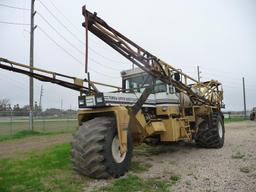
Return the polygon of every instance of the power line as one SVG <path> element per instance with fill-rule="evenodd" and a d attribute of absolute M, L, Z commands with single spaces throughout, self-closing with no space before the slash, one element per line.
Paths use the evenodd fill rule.
<path fill-rule="evenodd" d="M 44 3 L 41 2 L 43 1 L 38 0 L 39 3 L 53 16 L 58 23 L 62 25 L 62 27 L 66 29 L 72 36 L 82 44 L 84 45 L 84 42 L 82 41 L 70 30 L 68 28 L 63 22 L 56 17 Z M 62 35 L 56 29 L 53 25 L 51 25 L 40 13 L 41 18 L 43 18 L 45 22 L 47 22 L 48 26 L 49 24 L 53 30 L 57 33 L 69 44 L 79 52 L 79 53 L 84 55 L 83 52 L 82 52 Z M 66 53 L 74 59 L 79 63 L 83 65 L 81 61 L 79 61 L 76 57 L 71 54 L 64 48 L 54 40 L 51 38 L 49 34 L 48 34 L 40 28 L 43 33 L 51 40 L 60 48 Z M 95 60 L 89 59 L 93 62 L 102 65 L 100 66 L 105 66 L 99 62 Z M 103 74 L 97 71 L 90 69 L 96 73 L 103 75 L 105 74 Z M 119 78 L 114 76 L 104 75 L 109 77 L 112 78 Z M 112 66 L 111 68 L 113 69 Z M 119 69 L 118 71 L 120 71 Z"/>
<path fill-rule="evenodd" d="M 49 21 L 43 16 L 39 13 L 38 12 L 39 17 L 43 19 L 58 35 L 66 42 L 71 46 L 82 55 L 84 55 L 84 53 L 77 47 L 71 42 L 64 37 Z M 91 57 L 89 58 L 90 60 L 91 61 L 99 65 L 108 68 L 106 69 L 110 69 L 120 72 L 120 69 L 115 68 L 111 67 L 108 67 L 102 64 L 98 61 L 94 59 L 92 59 Z"/>
<path fill-rule="evenodd" d="M 78 28 L 69 18 L 65 16 L 66 15 L 62 13 L 60 9 L 58 9 L 58 7 L 53 3 L 54 2 L 50 0 L 50 2 L 55 9 L 60 13 L 58 14 L 61 14 L 63 18 L 65 18 L 66 21 L 70 24 L 79 32 L 80 32 Z M 96 54 L 103 57 L 104 58 L 112 61 L 117 62 L 117 61 L 111 59 L 100 54 L 95 50 L 90 47 L 89 48 L 90 50 Z M 80 39 L 79 41 L 84 45 L 84 41 L 83 43 Z"/>
<path fill-rule="evenodd" d="M 28 88 L 27 83 L 26 85 L 23 81 L 19 81 L 15 79 L 14 79 L 9 75 L 5 74 L 1 74 L 1 78 L 2 76 L 6 78 L 3 79 L 11 81 L 14 85 L 15 84 L 20 88 L 24 90 L 24 86 L 26 88 Z"/>
<path fill-rule="evenodd" d="M 120 65 L 120 62 L 107 57 L 99 53 L 95 50 L 93 48 L 89 47 L 89 51 L 90 50 L 99 56 L 103 58 L 112 62 L 119 63 Z"/>
<path fill-rule="evenodd" d="M 76 40 L 83 44 L 85 43 L 83 42 L 69 29 L 68 28 L 64 23 L 63 25 L 63 22 L 58 19 L 50 10 L 44 3 L 41 2 L 43 1 L 38 0 L 39 3 L 51 14 L 60 25 L 62 25 L 62 27 L 66 29 Z"/>
<path fill-rule="evenodd" d="M 89 70 L 94 72 L 100 75 L 114 79 L 118 79 L 121 78 L 117 76 L 113 76 L 107 75 L 104 73 L 99 72 L 90 68 Z"/>
<path fill-rule="evenodd" d="M 66 15 L 62 13 L 54 3 L 50 0 L 50 2 L 55 9 L 60 13 L 58 14 L 61 14 L 63 18 L 65 18 L 67 22 L 73 26 L 78 32 L 80 32 L 75 24 L 69 19 L 67 18 L 69 17 L 64 16 Z M 118 62 L 107 57 L 104 57 L 106 56 L 100 54 L 92 48 L 90 46 L 89 49 L 90 50 L 96 54 L 104 58 L 113 62 L 113 61 L 116 62 Z M 85 42 L 79 41 L 83 43 L 84 46 L 84 43 Z"/>
<path fill-rule="evenodd" d="M 64 52 L 71 57 L 78 63 L 82 65 L 84 64 L 80 61 L 73 55 L 63 47 L 56 41 L 45 31 L 39 26 L 38 25 L 38 29 L 50 40 L 58 47 Z M 92 69 L 89 69 L 92 71 L 98 74 L 103 75 L 110 78 L 114 78 L 115 79 L 120 77 L 107 75 Z"/>
<path fill-rule="evenodd" d="M 38 25 L 38 29 L 39 28 L 42 33 L 43 31 L 43 34 L 57 46 L 63 51 L 71 57 L 78 63 L 82 65 L 83 65 L 83 63 L 77 59 L 74 55 L 70 54 L 69 51 L 68 51 L 64 48 L 56 41 L 52 38 L 51 37 L 49 34 L 40 27 Z"/>
<path fill-rule="evenodd" d="M 8 5 L 4 4 L 1 3 L 0 6 L 14 9 L 23 10 L 30 11 L 30 9 L 24 8 L 13 6 Z"/>
<path fill-rule="evenodd" d="M 51 23 L 50 25 L 50 21 L 49 23 L 45 17 L 43 17 L 39 12 L 38 14 L 51 28 L 65 41 L 71 46 L 75 49 L 80 53 L 83 55 L 84 55 L 82 51 L 79 51 L 81 50 L 77 47 L 63 36 Z"/>
<path fill-rule="evenodd" d="M 89 60 L 92 61 L 92 62 L 97 64 L 108 69 L 109 69 L 120 72 L 122 70 L 119 70 L 119 69 L 107 66 L 105 66 L 105 65 L 90 57 L 89 56 Z"/>
<path fill-rule="evenodd" d="M 66 14 L 64 14 L 59 10 L 61 9 L 57 9 L 59 8 L 53 3 L 54 2 L 50 0 L 50 2 L 55 9 L 63 16 L 66 20 L 67 21 L 78 31 L 81 32 L 77 29 L 79 28 L 74 24 L 73 23 L 70 19 L 67 19 L 69 18 L 64 15 Z"/>
<path fill-rule="evenodd" d="M 23 23 L 14 22 L 4 21 L 0 21 L 0 23 L 4 24 L 15 25 L 24 25 L 22 26 L 26 25 L 30 25 L 31 24 Z"/>
<path fill-rule="evenodd" d="M 71 42 L 64 37 L 49 21 L 43 16 L 39 13 L 38 12 L 39 17 L 43 19 L 58 35 L 67 43 L 71 46 L 78 52 L 83 56 L 84 56 L 84 53 L 77 47 Z M 93 60 L 90 56 L 89 60 L 93 62 L 108 69 L 110 69 L 120 72 L 120 70 L 116 68 L 110 67 L 108 67 L 102 64 L 98 61 L 94 59 Z"/>
<path fill-rule="evenodd" d="M 83 45 L 85 44 L 82 40 L 67 27 L 57 16 L 53 13 L 52 12 L 42 1 L 38 0 L 39 3 L 54 17 L 56 21 L 72 35 L 77 41 Z M 99 53 L 95 50 L 93 48 L 89 47 L 89 51 L 90 49 L 91 51 L 105 59 L 106 59 L 112 62 L 119 63 L 120 63 L 120 62 L 107 57 Z M 75 26 L 70 20 L 66 18 L 62 12 L 52 3 L 55 8 L 72 26 Z"/>

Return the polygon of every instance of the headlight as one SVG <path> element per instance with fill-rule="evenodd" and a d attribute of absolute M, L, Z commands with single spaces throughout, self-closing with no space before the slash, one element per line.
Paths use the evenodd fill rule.
<path fill-rule="evenodd" d="M 97 97 L 96 100 L 97 104 L 100 103 L 104 102 L 103 101 L 103 97 Z"/>
<path fill-rule="evenodd" d="M 84 105 L 85 103 L 84 99 L 80 99 L 82 100 L 79 100 L 79 105 Z"/>
<path fill-rule="evenodd" d="M 80 95 L 78 100 L 79 108 L 84 108 L 89 107 L 87 108 L 95 107 L 99 107 L 104 106 L 105 100 L 104 102 L 104 97 L 103 93 L 98 93 L 94 95 L 89 95 L 85 96 L 85 95 L 81 96 Z"/>
<path fill-rule="evenodd" d="M 96 104 L 95 100 L 95 96 L 86 96 L 86 106 L 90 107 L 91 106 L 95 106 Z"/>
<path fill-rule="evenodd" d="M 78 102 L 79 108 L 85 107 L 85 96 L 79 96 L 78 98 Z"/>

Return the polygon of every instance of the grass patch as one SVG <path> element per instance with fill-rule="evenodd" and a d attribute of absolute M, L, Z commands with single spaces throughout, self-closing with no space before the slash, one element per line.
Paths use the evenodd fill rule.
<path fill-rule="evenodd" d="M 246 156 L 243 154 L 239 151 L 237 151 L 236 153 L 232 155 L 232 158 L 235 159 L 242 159 Z"/>
<path fill-rule="evenodd" d="M 70 131 L 74 130 L 73 131 L 77 128 L 77 120 L 73 119 L 49 119 L 39 120 L 35 119 L 34 122 L 34 131 L 43 132 L 51 132 Z M 11 123 L 10 120 L 5 121 L 0 119 L 0 135 L 9 135 L 14 134 L 20 131 L 27 130 L 29 130 L 29 121 L 27 120 L 20 120 L 18 121 L 14 119 L 13 120 Z"/>
<path fill-rule="evenodd" d="M 152 165 L 148 163 L 144 163 L 137 161 L 133 161 L 131 164 L 130 172 L 131 171 L 133 171 L 135 173 L 139 173 L 147 171 L 152 167 Z"/>
<path fill-rule="evenodd" d="M 129 175 L 125 177 L 124 177 L 114 180 L 112 186 L 107 187 L 103 187 L 97 190 L 94 190 L 94 192 L 102 192 L 100 191 L 109 192 L 154 192 L 168 192 L 170 184 L 166 181 L 158 180 L 154 179 L 144 180 L 134 175 Z"/>
<path fill-rule="evenodd" d="M 241 172 L 246 173 L 250 173 L 251 172 L 251 168 L 247 166 L 243 166 L 245 167 L 241 167 L 240 170 Z"/>
<path fill-rule="evenodd" d="M 0 142 L 3 141 L 17 139 L 33 136 L 39 136 L 50 135 L 54 135 L 64 133 L 68 133 L 70 132 L 71 134 L 71 131 L 63 132 L 65 131 L 55 132 L 42 132 L 27 130 L 23 130 L 25 131 L 20 131 L 16 133 L 13 135 L 7 135 L 1 136 L 0 134 Z"/>
<path fill-rule="evenodd" d="M 177 181 L 181 180 L 181 176 L 175 175 L 173 176 L 171 176 L 170 179 L 171 180 L 174 182 L 179 182 Z"/>
<path fill-rule="evenodd" d="M 225 118 L 224 121 L 226 123 L 228 123 L 237 122 L 245 121 L 248 120 L 243 117 L 233 117 L 229 118 Z"/>
<path fill-rule="evenodd" d="M 25 131 L 22 131 L 18 132 L 13 135 L 10 135 L 0 136 L 0 141 L 10 140 L 13 139 L 17 139 L 31 136 L 46 135 L 46 133 L 36 132 L 38 131 L 23 130 Z"/>
<path fill-rule="evenodd" d="M 29 154 L 26 158 L 18 159 L 13 158 L 11 159 L 0 159 L 0 192 L 9 192 L 13 191 L 17 192 L 28 191 L 26 192 L 43 191 L 62 191 L 67 192 L 72 191 L 82 191 L 84 185 L 84 181 L 82 181 L 82 178 L 72 171 L 70 159 L 70 144 L 60 144 L 62 145 L 57 145 L 43 152 L 37 152 Z"/>

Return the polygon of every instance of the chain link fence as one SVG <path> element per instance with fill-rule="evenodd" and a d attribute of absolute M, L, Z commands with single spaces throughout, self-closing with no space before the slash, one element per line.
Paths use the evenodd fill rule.
<path fill-rule="evenodd" d="M 58 133 L 71 132 L 76 129 L 78 125 L 76 117 L 76 111 L 66 111 L 60 112 L 56 110 L 57 112 L 50 114 L 44 112 L 38 113 L 34 112 L 34 131 L 44 133 Z M 28 112 L 20 112 L 9 110 L 5 111 L 0 111 L 0 136 L 14 135 L 21 131 L 29 131 L 29 117 Z M 241 121 L 248 118 L 250 111 L 247 115 L 247 118 L 245 118 L 243 112 L 224 112 L 225 122 Z"/>
<path fill-rule="evenodd" d="M 34 114 L 34 131 L 45 133 L 70 132 L 74 131 L 75 130 L 77 126 L 77 122 L 76 115 L 75 113 L 67 113 L 57 114 L 49 116 L 44 114 Z M 21 131 L 29 130 L 29 116 L 25 114 L 17 112 L 13 113 L 15 112 L 11 111 L 1 111 L 0 114 L 0 136 L 11 135 L 13 135 Z"/>

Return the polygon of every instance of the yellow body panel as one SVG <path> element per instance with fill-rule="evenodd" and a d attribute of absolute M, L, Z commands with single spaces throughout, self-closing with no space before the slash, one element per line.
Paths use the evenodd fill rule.
<path fill-rule="evenodd" d="M 179 119 L 173 118 L 175 119 L 169 118 L 171 119 L 166 119 L 162 120 L 165 126 L 166 130 L 166 131 L 161 133 L 160 135 L 161 137 L 161 141 L 167 141 L 165 142 L 172 141 L 177 141 L 181 139 L 189 139 L 188 134 L 186 130 L 187 126 L 186 120 L 184 119 Z"/>
<path fill-rule="evenodd" d="M 177 141 L 180 136 L 180 127 L 179 129 L 178 124 L 176 120 L 177 119 L 167 119 L 162 121 L 164 122 L 166 128 L 166 132 L 162 133 L 161 134 L 161 141 Z"/>
<path fill-rule="evenodd" d="M 165 124 L 161 121 L 158 121 L 154 122 L 150 122 L 145 128 L 148 135 L 158 134 L 159 133 L 164 132 L 166 131 Z"/>
<path fill-rule="evenodd" d="M 178 106 L 160 106 L 162 107 L 157 107 L 156 110 L 157 115 L 176 115 L 180 114 L 180 111 Z"/>

